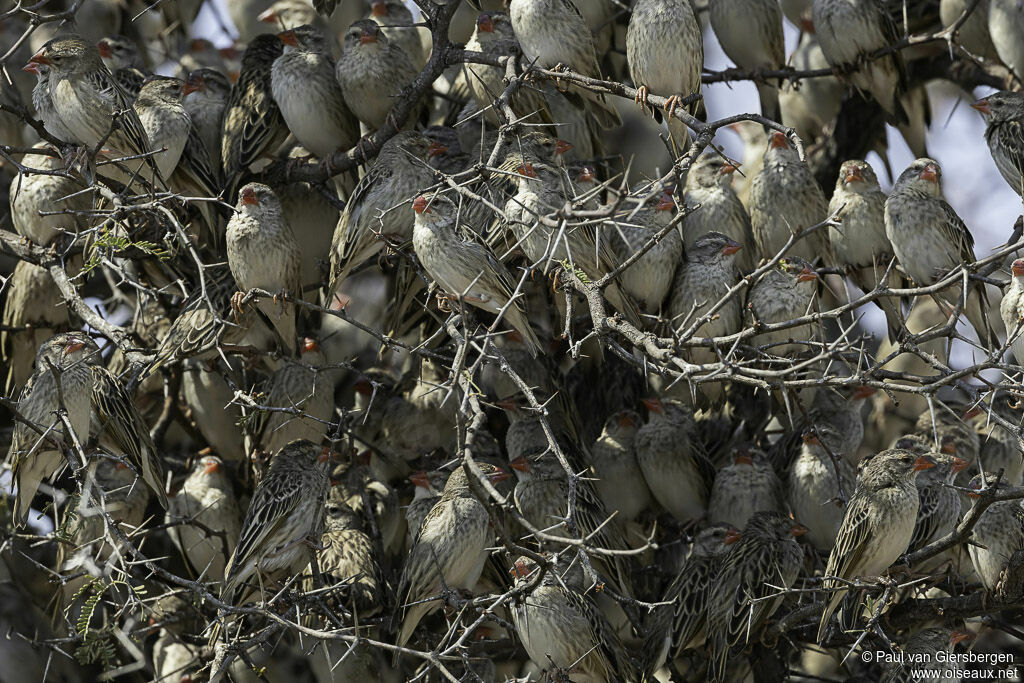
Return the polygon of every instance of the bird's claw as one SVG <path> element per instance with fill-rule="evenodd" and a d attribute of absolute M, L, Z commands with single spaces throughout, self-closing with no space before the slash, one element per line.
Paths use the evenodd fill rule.
<path fill-rule="evenodd" d="M 234 315 L 236 325 L 238 323 L 242 313 L 241 307 L 246 294 L 238 290 L 232 296 L 230 302 L 230 307 Z"/>
<path fill-rule="evenodd" d="M 644 114 L 646 114 L 648 104 L 647 100 L 648 94 L 648 89 L 645 85 L 641 85 L 637 88 L 634 100 L 640 107 Z"/>
<path fill-rule="evenodd" d="M 674 112 L 681 104 L 681 95 L 672 95 L 667 100 L 664 108 L 667 118 L 671 119 L 674 118 Z"/>
<path fill-rule="evenodd" d="M 451 313 L 452 309 L 451 301 L 447 294 L 439 290 L 435 294 L 436 299 L 439 310 L 445 313 Z"/>

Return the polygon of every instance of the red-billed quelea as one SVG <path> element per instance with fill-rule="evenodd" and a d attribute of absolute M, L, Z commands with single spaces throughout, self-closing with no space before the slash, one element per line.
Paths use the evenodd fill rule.
<path fill-rule="evenodd" d="M 900 176 L 885 204 L 886 235 L 903 270 L 921 287 L 934 284 L 958 267 L 975 260 L 973 235 L 955 211 L 944 199 L 941 184 L 941 170 L 938 162 L 927 158 L 916 159 Z M 983 344 L 995 348 L 1000 344 L 987 314 L 987 300 L 984 283 L 978 283 L 969 291 L 963 311 Z M 955 284 L 933 298 L 951 314 L 958 299 L 962 298 L 962 288 Z"/>
<path fill-rule="evenodd" d="M 623 271 L 618 279 L 624 292 L 635 301 L 644 313 L 657 315 L 672 284 L 672 276 L 683 257 L 683 245 L 677 222 L 647 251 Z M 675 214 L 675 205 L 670 188 L 652 197 L 638 197 L 637 206 L 629 209 L 614 221 L 610 237 L 611 246 L 620 264 L 630 258 L 673 221 Z"/>
<path fill-rule="evenodd" d="M 825 220 L 828 214 L 828 204 L 820 187 L 806 163 L 801 160 L 796 149 L 784 134 L 776 131 L 770 134 L 763 160 L 763 167 L 752 180 L 749 205 L 752 230 L 759 256 L 770 260 L 779 252 L 794 233 L 798 233 Z M 801 237 L 786 254 L 812 260 L 822 255 L 825 240 L 820 230 Z"/>
<path fill-rule="evenodd" d="M 85 222 L 83 218 L 72 212 L 83 212 L 91 209 L 91 202 L 88 194 L 77 194 L 84 188 L 82 183 L 60 175 L 20 173 L 12 180 L 9 195 L 11 218 L 15 231 L 39 245 L 48 246 L 60 235 L 72 235 L 78 232 Z M 41 154 L 26 154 L 21 162 L 27 167 L 48 171 L 57 171 L 63 168 L 59 158 Z"/>
<path fill-rule="evenodd" d="M 410 58 L 401 47 L 392 43 L 377 24 L 368 19 L 356 22 L 347 30 L 343 43 L 343 51 L 337 62 L 336 77 L 349 108 L 369 130 L 375 130 L 384 125 L 401 92 L 412 84 L 418 73 Z M 418 114 L 415 110 L 409 117 L 409 123 L 416 120 Z"/>
<path fill-rule="evenodd" d="M 919 498 L 918 514 L 913 533 L 907 552 L 914 552 L 939 539 L 954 530 L 960 517 L 961 507 L 960 494 L 952 486 L 957 474 L 968 467 L 967 460 L 942 452 L 928 454 L 936 463 L 935 467 L 926 470 L 915 480 Z M 917 570 L 928 572 L 937 569 L 943 558 L 939 555 L 927 559 L 917 566 Z"/>
<path fill-rule="evenodd" d="M 605 681 L 635 681 L 633 667 L 614 630 L 592 600 L 559 580 L 553 571 L 548 570 L 541 579 L 539 584 L 512 606 L 512 619 L 525 650 L 535 664 L 558 678 L 585 683 L 597 683 Z M 518 588 L 524 589 L 536 581 L 537 573 L 542 570 L 531 560 L 521 556 L 510 571 Z"/>
<path fill-rule="evenodd" d="M 677 401 L 652 398 L 644 401 L 649 413 L 649 422 L 639 430 L 634 441 L 637 461 L 655 500 L 679 521 L 688 522 L 703 518 L 706 513 L 710 481 L 713 471 L 703 454 L 697 435 L 692 411 Z"/>
<path fill-rule="evenodd" d="M 1024 194 L 1024 94 L 1010 91 L 1000 91 L 978 101 L 971 106 L 982 113 L 987 124 L 985 134 L 991 155 L 1002 176 L 1014 191 L 1020 195 Z"/>
<path fill-rule="evenodd" d="M 383 28 L 384 33 L 391 42 L 399 47 L 408 55 L 414 66 L 418 69 L 426 64 L 430 55 L 430 38 L 428 33 L 422 29 L 413 27 L 415 22 L 412 12 L 401 0 L 374 0 L 371 4 L 369 18 Z"/>
<path fill-rule="evenodd" d="M 433 171 L 426 163 L 430 153 L 430 141 L 419 132 L 403 131 L 388 140 L 351 195 L 336 227 L 331 248 L 331 283 L 327 292 L 332 295 L 350 273 L 384 248 L 388 242 L 403 243 L 412 238 L 415 213 L 408 210 L 408 206 L 422 190 L 433 183 Z"/>
<path fill-rule="evenodd" d="M 1020 426 L 1022 419 L 1022 406 L 1013 395 L 1004 392 L 1000 392 L 993 396 L 990 407 L 985 405 L 970 421 L 979 436 L 980 445 L 979 462 L 984 472 L 1003 472 L 1003 480 L 1014 486 L 1020 486 L 1024 481 L 1024 463 L 1020 456 L 1020 448 L 1013 428 Z M 1008 427 L 997 421 L 996 416 L 1005 420 L 1012 426 Z"/>
<path fill-rule="evenodd" d="M 154 75 L 145 79 L 133 106 L 155 152 L 154 159 L 163 178 L 168 179 L 178 165 L 184 151 L 191 127 L 191 120 L 182 103 L 182 81 L 172 78 Z"/>
<path fill-rule="evenodd" d="M 551 69 L 559 65 L 567 67 L 584 76 L 599 79 L 601 75 L 592 35 L 579 11 L 571 0 L 510 0 L 509 14 L 517 37 L 527 60 L 542 68 Z M 579 86 L 568 85 L 567 89 L 570 94 L 583 98 L 589 103 L 588 110 L 601 127 L 610 128 L 620 125 L 621 120 L 613 105 L 603 95 Z"/>
<path fill-rule="evenodd" d="M 695 208 L 683 218 L 682 226 L 683 240 L 687 254 L 693 248 L 699 238 L 709 232 L 719 232 L 746 248 L 736 255 L 735 262 L 743 274 L 754 269 L 756 251 L 749 214 L 732 187 L 732 175 L 739 168 L 714 151 L 701 154 L 691 167 L 686 180 L 684 199 L 686 206 Z"/>
<path fill-rule="evenodd" d="M 420 533 L 404 564 L 397 592 L 400 610 L 397 620 L 399 627 L 396 644 L 403 646 L 408 642 L 420 621 L 441 606 L 441 602 L 426 599 L 442 595 L 444 588 L 473 590 L 481 574 L 488 555 L 487 548 L 493 536 L 486 508 L 472 493 L 464 466 L 459 466 L 450 475 L 441 497 L 424 520 Z M 492 464 L 480 463 L 480 469 L 494 484 L 508 478 L 508 473 Z"/>
<path fill-rule="evenodd" d="M 1000 59 L 1020 82 L 1024 77 L 1024 14 L 1019 0 L 989 0 L 988 19 L 989 34 L 996 51 Z"/>
<path fill-rule="evenodd" d="M 329 459 L 329 452 L 308 441 L 291 442 L 273 457 L 268 470 L 254 492 L 243 522 L 238 543 L 227 565 L 225 583 L 221 592 L 222 601 L 240 605 L 269 578 L 286 578 L 301 571 L 310 560 L 310 549 L 319 539 L 324 516 L 325 503 L 330 485 L 325 464 Z M 255 588 L 239 591 L 246 584 L 257 584 Z M 264 579 L 260 585 L 255 580 L 257 573 Z"/>
<path fill-rule="evenodd" d="M 817 639 L 821 643 L 827 632 L 831 617 L 847 593 L 841 580 L 852 580 L 858 577 L 878 577 L 905 552 L 911 541 L 919 507 L 919 499 L 915 481 L 919 472 L 934 466 L 936 462 L 929 457 L 898 449 L 891 449 L 876 455 L 862 467 L 856 489 L 849 502 L 825 571 L 825 589 L 832 591 L 821 619 Z M 830 577 L 841 581 L 830 581 Z"/>
<path fill-rule="evenodd" d="M 709 0 L 708 7 L 711 25 L 725 53 L 739 68 L 756 73 L 765 70 L 777 70 L 785 66 L 786 56 L 782 22 L 782 12 L 777 0 Z M 761 113 L 773 121 L 781 121 L 778 84 L 758 77 L 755 81 L 760 99 Z"/>
<path fill-rule="evenodd" d="M 555 170 L 545 165 L 528 163 L 520 166 L 515 176 L 518 186 L 517 194 L 506 202 L 504 216 L 515 242 L 525 254 L 530 264 L 546 269 L 564 260 L 569 261 L 582 270 L 593 282 L 615 269 L 616 260 L 606 236 L 590 225 L 580 225 L 563 233 L 545 224 L 544 217 L 564 206 L 565 198 L 561 191 L 561 178 Z M 613 307 L 635 324 L 641 323 L 635 304 L 622 290 L 618 283 L 612 282 L 604 290 L 604 294 Z"/>
<path fill-rule="evenodd" d="M 972 530 L 972 540 L 978 542 L 967 545 L 975 570 L 988 591 L 995 591 L 999 584 L 1002 572 L 1007 568 L 1014 553 L 1024 549 L 1024 510 L 1019 499 L 995 502 L 987 508 Z M 971 481 L 969 487 L 972 492 L 967 495 L 973 499 L 980 497 L 982 491 L 994 488 L 998 491 L 1009 488 L 1010 484 L 998 479 L 998 475 L 993 473 L 977 474 Z"/>
<path fill-rule="evenodd" d="M 297 439 L 303 439 L 320 444 L 327 431 L 334 413 L 334 378 L 330 370 L 324 369 L 326 362 L 316 339 L 304 338 L 299 361 L 284 358 L 280 367 L 270 378 L 264 390 L 266 396 L 265 403 L 268 407 L 287 410 L 294 409 L 301 411 L 301 415 L 273 410 L 262 415 L 257 432 L 261 434 L 259 440 L 260 448 L 266 453 L 275 453 L 285 445 Z"/>
<path fill-rule="evenodd" d="M 836 266 L 846 271 L 853 283 L 866 293 L 874 290 L 883 280 L 892 257 L 892 248 L 885 231 L 885 207 L 886 197 L 879 186 L 876 174 L 867 161 L 851 160 L 842 164 L 833 194 L 829 204 L 829 214 L 837 216 L 842 224 L 829 226 L 828 233 L 830 250 Z M 874 300 L 886 315 L 890 342 L 894 341 L 903 325 L 897 300 L 890 296 Z"/>
<path fill-rule="evenodd" d="M 707 630 L 713 681 L 725 680 L 731 650 L 757 639 L 760 630 L 782 603 L 782 591 L 792 586 L 798 577 L 804 553 L 795 539 L 807 529 L 782 512 L 766 511 L 753 514 L 743 531 L 726 536 L 725 542 L 729 547 L 722 561 L 708 605 Z"/>
<path fill-rule="evenodd" d="M 280 336 L 284 348 L 294 352 L 297 341 L 295 304 L 287 301 L 274 301 L 282 294 L 297 298 L 301 296 L 300 268 L 300 251 L 294 235 L 283 216 L 280 201 L 270 188 L 260 183 L 251 183 L 241 188 L 235 211 L 226 228 L 228 263 L 241 295 L 255 287 L 270 292 L 273 299 L 261 297 L 256 305 L 272 323 Z"/>
<path fill-rule="evenodd" d="M 648 619 L 647 636 L 644 642 L 643 674 L 650 677 L 666 663 L 674 661 L 686 650 L 699 648 L 706 643 L 708 610 L 722 558 L 729 548 L 725 543 L 728 527 L 721 525 L 715 525 L 702 530 L 694 540 L 690 551 L 676 575 L 666 590 L 663 600 L 668 605 L 659 605 Z"/>
<path fill-rule="evenodd" d="M 780 323 L 796 319 L 815 312 L 817 304 L 817 273 L 806 260 L 792 257 L 782 259 L 775 267 L 769 270 L 752 286 L 747 295 L 746 314 L 749 323 Z M 751 338 L 750 343 L 759 346 L 768 346 L 766 353 L 783 356 L 808 350 L 807 343 L 786 344 L 785 341 L 804 342 L 818 338 L 814 323 L 805 323 L 784 329 L 761 333 Z"/>
<path fill-rule="evenodd" d="M 113 158 L 150 152 L 151 145 L 145 130 L 127 95 L 103 64 L 97 48 L 75 34 L 58 37 L 46 43 L 32 58 L 31 62 L 49 67 L 49 86 L 53 110 L 38 113 L 57 118 L 52 127 L 69 134 L 71 143 L 85 147 L 90 153 L 102 143 Z M 153 171 L 157 164 L 148 156 L 144 162 Z M 127 162 L 133 169 L 141 166 L 143 162 Z"/>
<path fill-rule="evenodd" d="M 6 394 L 10 396 L 18 394 L 33 372 L 33 364 L 39 347 L 56 333 L 70 329 L 70 320 L 61 295 L 47 269 L 25 261 L 18 261 L 7 284 L 8 291 L 4 304 L 1 323 L 5 328 L 0 333 L 0 356 L 6 365 L 8 373 L 3 377 Z"/>
<path fill-rule="evenodd" d="M 501 312 L 509 324 L 523 336 L 532 352 L 536 353 L 540 348 L 540 343 L 530 325 L 521 296 L 516 297 L 517 281 L 485 244 L 474 240 L 470 229 L 460 227 L 457 222 L 457 206 L 444 196 L 436 196 L 431 203 L 422 195 L 412 202 L 416 217 L 413 232 L 413 244 L 417 257 L 425 270 L 448 294 L 485 311 L 496 314 Z"/>
<path fill-rule="evenodd" d="M 701 89 L 700 75 L 704 60 L 701 26 L 695 16 L 690 0 L 639 0 L 632 9 L 626 39 L 626 49 L 630 75 L 637 90 L 636 101 L 646 108 L 647 93 L 669 98 L 665 108 L 670 136 L 677 153 L 685 152 L 690 142 L 689 130 L 685 124 L 673 115 L 681 99 L 693 94 L 699 94 Z M 692 115 L 697 107 L 695 103 L 686 107 Z M 654 108 L 655 117 L 660 121 L 660 113 Z"/>
<path fill-rule="evenodd" d="M 800 452 L 790 465 L 788 473 L 788 502 L 794 517 L 803 520 L 808 529 L 806 538 L 819 552 L 826 553 L 831 551 L 845 514 L 846 502 L 840 496 L 840 491 L 848 498 L 853 495 L 855 484 L 855 472 L 846 458 L 842 457 L 841 445 L 842 439 L 836 430 L 826 424 L 821 424 L 804 433 Z"/>
<path fill-rule="evenodd" d="M 765 455 L 758 451 L 743 449 L 735 454 L 732 464 L 722 468 L 717 472 L 709 495 L 708 518 L 712 524 L 724 524 L 743 529 L 755 513 L 765 511 L 785 512 L 786 506 L 782 483 Z"/>
<path fill-rule="evenodd" d="M 981 0 L 976 5 L 970 0 L 940 0 L 940 18 L 943 26 L 951 26 L 955 23 L 966 9 L 972 8 L 971 12 L 956 32 L 956 41 L 965 49 L 975 55 L 991 61 L 999 58 L 989 33 L 989 0 Z"/>
<path fill-rule="evenodd" d="M 36 117 L 41 120 L 47 133 L 59 140 L 73 145 L 75 137 L 69 128 L 65 126 L 62 120 L 56 111 L 50 89 L 51 74 L 50 65 L 39 62 L 32 61 L 23 66 L 23 71 L 34 73 L 37 77 L 37 82 L 32 92 L 32 102 Z"/>
<path fill-rule="evenodd" d="M 209 154 L 211 160 L 217 168 L 222 169 L 221 151 L 221 138 L 224 115 L 231 89 L 231 85 L 226 76 L 213 69 L 202 68 L 187 73 L 182 91 L 184 106 L 190 117 L 193 127 Z"/>
<path fill-rule="evenodd" d="M 595 481 L 593 485 L 607 512 L 616 514 L 615 520 L 621 525 L 635 521 L 639 515 L 647 509 L 652 500 L 651 493 L 636 460 L 635 439 L 641 425 L 640 416 L 630 409 L 612 415 L 606 420 L 602 433 L 590 450 L 589 461 Z"/>
<path fill-rule="evenodd" d="M 289 129 L 302 146 L 322 160 L 338 149 L 348 150 L 359 138 L 358 122 L 348 108 L 335 75 L 335 65 L 330 53 L 326 38 L 320 30 L 310 25 L 304 25 L 278 33 L 278 37 L 284 45 L 284 53 L 274 61 L 271 71 L 271 91 Z"/>
<path fill-rule="evenodd" d="M 682 334 L 722 299 L 732 286 L 738 282 L 739 274 L 737 263 L 742 246 L 733 239 L 719 232 L 708 232 L 698 237 L 692 246 L 687 249 L 686 258 L 676 271 L 668 306 L 669 321 L 677 334 Z M 732 296 L 706 321 L 697 326 L 691 338 L 710 338 L 730 335 L 740 331 L 742 324 L 741 302 L 739 296 Z M 692 363 L 717 363 L 718 355 L 713 348 L 694 347 L 687 352 Z M 700 387 L 710 399 L 721 394 L 722 385 L 718 383 L 705 383 Z"/>
<path fill-rule="evenodd" d="M 42 434 L 52 429 L 46 439 L 53 437 L 71 447 L 74 442 L 55 412 L 63 408 L 74 435 L 74 440 L 81 444 L 86 443 L 90 432 L 92 377 L 92 365 L 101 362 L 96 344 L 82 333 L 61 333 L 47 340 L 39 347 L 36 357 L 36 370 L 25 384 L 18 401 L 18 409 L 22 416 L 38 427 L 39 431 L 19 421 L 15 423 L 9 458 L 17 491 L 14 507 L 14 518 L 22 523 L 26 521 L 30 505 L 41 482 L 59 470 L 66 463 L 60 452 L 42 438 Z"/>
<path fill-rule="evenodd" d="M 288 130 L 271 90 L 271 73 L 273 62 L 283 53 L 283 45 L 275 35 L 266 34 L 256 36 L 248 45 L 242 57 L 238 81 L 232 86 L 223 114 L 223 129 L 221 141 L 221 156 L 224 178 L 229 185 L 225 197 L 228 202 L 235 201 L 235 190 L 244 184 L 251 165 L 255 164 L 266 154 L 272 154 L 287 138 Z"/>
<path fill-rule="evenodd" d="M 241 527 L 241 513 L 232 486 L 231 480 L 223 462 L 214 455 L 198 459 L 180 491 L 169 499 L 168 522 L 176 525 L 169 528 L 169 534 L 196 574 L 206 581 L 223 581 L 227 560 L 238 543 Z"/>
<path fill-rule="evenodd" d="M 898 28 L 884 6 L 882 0 L 814 0 L 813 21 L 822 51 L 833 67 L 861 65 L 847 77 L 861 91 L 871 94 L 897 123 L 907 123 L 907 114 L 900 100 L 901 94 L 906 90 L 906 76 L 902 56 L 898 51 L 877 59 L 865 59 L 877 50 L 891 46 L 899 40 Z"/>
<path fill-rule="evenodd" d="M 405 515 L 407 526 L 407 541 L 410 548 L 416 541 L 423 523 L 433 506 L 439 501 L 449 473 L 440 470 L 428 472 L 422 470 L 409 476 L 409 480 L 414 486 L 413 497 L 406 509 Z"/>

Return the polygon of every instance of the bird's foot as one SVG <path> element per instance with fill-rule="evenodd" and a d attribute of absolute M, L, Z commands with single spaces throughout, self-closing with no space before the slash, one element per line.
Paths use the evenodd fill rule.
<path fill-rule="evenodd" d="M 238 291 L 232 295 L 230 302 L 230 307 L 234 315 L 235 323 L 239 322 L 242 312 L 241 308 L 245 297 L 245 293 Z"/>
<path fill-rule="evenodd" d="M 648 94 L 648 89 L 646 85 L 641 85 L 637 88 L 634 100 L 640 107 L 643 113 L 646 114 L 648 104 L 647 100 Z"/>
<path fill-rule="evenodd" d="M 445 313 L 450 313 L 453 311 L 451 300 L 445 292 L 438 290 L 435 294 L 436 299 L 439 310 Z"/>
<path fill-rule="evenodd" d="M 311 153 L 300 157 L 289 158 L 286 162 L 286 174 L 291 175 L 300 166 L 304 165 L 315 157 Z"/>
<path fill-rule="evenodd" d="M 674 111 L 680 106 L 682 97 L 681 95 L 671 95 L 668 99 L 664 107 L 664 110 L 668 119 L 674 118 Z"/>

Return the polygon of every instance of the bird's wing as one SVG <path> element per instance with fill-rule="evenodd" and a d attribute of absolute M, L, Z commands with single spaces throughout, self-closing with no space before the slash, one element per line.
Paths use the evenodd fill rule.
<path fill-rule="evenodd" d="M 869 502 L 867 496 L 859 490 L 852 496 L 843 521 L 840 527 L 834 547 L 829 557 L 825 574 L 826 577 L 836 577 L 849 578 L 856 575 L 855 573 L 860 564 L 867 540 L 871 534 L 869 515 Z"/>
<path fill-rule="evenodd" d="M 259 548 L 263 546 L 266 539 L 272 537 L 286 521 L 303 497 L 303 481 L 294 477 L 276 477 L 272 479 L 264 479 L 264 485 L 258 487 L 248 508 L 236 548 L 227 569 L 226 578 L 229 583 L 248 562 L 254 559 Z"/>

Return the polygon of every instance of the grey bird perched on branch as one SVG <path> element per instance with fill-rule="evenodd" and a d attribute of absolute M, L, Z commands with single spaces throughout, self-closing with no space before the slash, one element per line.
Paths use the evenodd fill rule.
<path fill-rule="evenodd" d="M 495 314 L 502 314 L 510 325 L 522 335 L 532 355 L 536 355 L 541 345 L 529 322 L 521 294 L 517 296 L 518 283 L 493 252 L 484 244 L 474 239 L 475 232 L 458 224 L 455 203 L 443 196 L 436 196 L 431 202 L 421 195 L 412 204 L 416 216 L 413 233 L 413 244 L 417 257 L 427 272 L 448 294 L 473 306 Z"/>
<path fill-rule="evenodd" d="M 1000 91 L 980 100 L 971 106 L 983 114 L 987 125 L 985 135 L 992 157 L 1000 173 L 1013 190 L 1020 195 L 1024 195 L 1024 94 L 1010 91 Z"/>
<path fill-rule="evenodd" d="M 902 269 L 920 286 L 935 284 L 956 267 L 975 261 L 973 235 L 951 206 L 943 198 L 941 183 L 941 167 L 933 159 L 923 158 L 916 160 L 901 174 L 885 204 L 886 233 Z M 984 283 L 976 283 L 968 292 L 963 311 L 984 346 L 998 348 L 999 342 L 988 315 L 988 306 Z M 940 292 L 933 296 L 938 304 L 949 314 L 963 295 L 963 287 L 954 283 L 948 290 L 951 294 Z"/>
<path fill-rule="evenodd" d="M 272 458 L 269 469 L 255 490 L 242 524 L 238 542 L 225 570 L 225 580 L 220 599 L 231 604 L 243 604 L 260 586 L 250 587 L 240 591 L 256 575 L 279 578 L 300 572 L 310 560 L 311 544 L 319 540 L 329 486 L 326 464 L 330 458 L 330 451 L 302 439 L 287 444 Z"/>
<path fill-rule="evenodd" d="M 1024 511 L 1019 500 L 996 501 L 987 508 L 972 530 L 972 538 L 978 543 L 967 546 L 975 569 L 987 591 L 996 591 L 1002 573 L 1008 566 L 1014 554 L 1024 549 Z M 998 491 L 1007 489 L 1011 485 L 1001 480 L 996 473 L 977 474 L 968 485 L 972 491 L 966 495 L 973 499 L 979 498 L 982 491 L 994 488 Z"/>
<path fill-rule="evenodd" d="M 540 67 L 550 69 L 560 66 L 565 66 L 586 77 L 601 79 L 601 75 L 592 35 L 576 6 L 569 0 L 510 0 L 509 12 L 515 32 L 526 58 Z M 576 85 L 570 85 L 566 88 L 569 94 L 585 99 L 593 106 L 587 109 L 602 128 L 611 128 L 622 124 L 617 112 L 604 95 Z"/>
<path fill-rule="evenodd" d="M 918 493 L 914 481 L 920 472 L 934 466 L 936 462 L 929 457 L 898 449 L 891 449 L 878 454 L 864 465 L 859 477 L 856 490 L 848 505 L 825 571 L 825 588 L 834 591 L 827 601 L 821 620 L 817 637 L 819 643 L 824 640 L 830 619 L 847 593 L 840 580 L 879 576 L 906 550 L 912 538 L 919 505 Z"/>
<path fill-rule="evenodd" d="M 781 8 L 777 0 L 710 0 L 708 4 L 711 25 L 725 53 L 742 69 L 754 71 L 761 70 L 778 70 L 784 66 L 786 60 Z M 778 83 L 758 77 L 755 81 L 758 91 L 762 115 L 774 121 L 781 121 Z"/>
<path fill-rule="evenodd" d="M 645 109 L 647 92 L 670 98 L 665 108 L 670 136 L 677 155 L 684 153 L 690 145 L 689 128 L 672 114 L 679 105 L 678 100 L 692 94 L 699 94 L 701 87 L 700 77 L 704 59 L 701 27 L 694 14 L 690 0 L 640 0 L 632 10 L 626 38 L 627 58 L 631 77 L 637 89 L 636 100 Z M 696 111 L 697 101 L 685 107 L 691 115 Z M 655 107 L 652 114 L 660 121 L 660 114 Z"/>
<path fill-rule="evenodd" d="M 303 147 L 322 159 L 339 149 L 348 150 L 359 138 L 358 122 L 347 106 L 340 86 L 335 76 L 335 65 L 328 48 L 326 36 L 318 29 L 307 24 L 278 33 L 278 37 L 284 45 L 284 53 L 275 59 L 271 71 L 271 90 L 288 128 Z"/>

